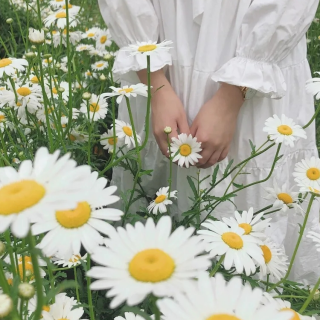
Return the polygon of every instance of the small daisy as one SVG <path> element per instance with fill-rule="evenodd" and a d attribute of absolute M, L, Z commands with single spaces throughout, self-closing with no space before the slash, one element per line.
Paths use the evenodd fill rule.
<path fill-rule="evenodd" d="M 229 228 L 227 224 L 219 221 L 213 221 L 209 220 L 200 225 L 210 230 L 199 230 L 198 233 L 205 242 L 206 244 L 206 251 L 210 253 L 210 257 L 213 257 L 225 255 L 223 262 L 225 269 L 230 270 L 233 266 L 239 274 L 244 272 L 248 276 L 256 271 L 255 261 L 260 265 L 264 263 L 263 252 L 259 245 L 261 241 L 253 236 L 245 234 L 245 229 L 237 226 Z"/>
<path fill-rule="evenodd" d="M 46 123 L 46 111 L 44 107 L 42 108 L 38 110 L 37 110 L 36 114 L 37 120 L 38 118 L 41 122 Z M 52 107 L 47 107 L 48 117 L 49 115 L 49 121 L 52 120 L 52 114 L 54 111 L 54 106 L 50 106 Z"/>
<path fill-rule="evenodd" d="M 307 237 L 311 239 L 316 243 L 315 245 L 317 249 L 318 252 L 320 252 L 320 234 L 313 231 L 309 231 L 306 237 Z"/>
<path fill-rule="evenodd" d="M 112 194 L 118 189 L 114 186 L 110 187 L 106 187 L 108 181 L 104 178 L 97 178 L 99 173 L 93 172 L 87 182 L 87 193 L 80 200 L 75 209 L 47 213 L 41 217 L 35 219 L 36 223 L 32 227 L 33 234 L 36 235 L 48 232 L 41 241 L 38 246 L 43 251 L 46 256 L 57 256 L 69 260 L 71 256 L 79 253 L 81 248 L 81 243 L 88 253 L 92 253 L 97 246 L 102 243 L 102 237 L 100 234 L 108 235 L 111 228 L 110 224 L 104 220 L 115 221 L 120 220 L 123 213 L 119 210 L 110 208 L 105 208 L 96 210 L 95 208 L 109 205 L 119 200 L 119 197 Z"/>
<path fill-rule="evenodd" d="M 169 189 L 169 187 L 165 187 L 158 189 L 160 190 L 156 192 L 157 198 L 151 202 L 147 209 L 148 209 L 149 213 L 157 214 L 159 213 L 163 213 L 167 212 L 167 210 L 166 206 L 172 204 L 172 202 L 169 198 L 176 198 L 176 195 L 177 191 L 174 191 L 170 192 L 170 196 L 168 193 Z"/>
<path fill-rule="evenodd" d="M 82 38 L 85 39 L 85 38 L 90 39 L 97 39 L 99 32 L 101 32 L 101 29 L 96 27 L 92 27 L 94 28 L 91 28 L 87 30 L 82 34 Z"/>
<path fill-rule="evenodd" d="M 107 54 L 109 53 L 107 51 L 103 51 L 96 49 L 92 50 L 91 50 L 88 52 L 90 56 L 96 56 L 103 57 Z"/>
<path fill-rule="evenodd" d="M 147 97 L 147 93 L 148 87 L 141 83 L 137 83 L 139 84 L 128 86 L 124 86 L 121 88 L 117 88 L 112 86 L 109 88 L 113 90 L 113 92 L 109 93 L 103 93 L 102 96 L 109 97 L 113 97 L 118 96 L 117 100 L 116 100 L 118 104 L 120 104 L 124 96 L 128 98 L 133 97 L 137 97 L 137 95 L 139 95 Z"/>
<path fill-rule="evenodd" d="M 38 298 L 34 297 L 29 300 L 28 301 L 28 315 L 30 316 L 31 314 L 35 312 L 37 305 L 37 299 Z M 42 310 L 47 312 L 50 311 L 50 306 L 48 305 L 44 305 L 42 308 Z M 40 318 L 43 318 L 43 314 L 42 317 Z"/>
<path fill-rule="evenodd" d="M 130 149 L 135 147 L 135 141 L 132 127 L 127 123 L 123 121 L 119 120 L 115 120 L 115 126 L 116 134 L 119 139 L 124 140 L 124 144 Z M 139 135 L 136 135 L 138 143 L 139 144 L 141 144 L 141 139 Z M 111 128 L 111 132 L 113 132 L 113 125 Z"/>
<path fill-rule="evenodd" d="M 314 317 L 304 316 L 300 314 L 291 308 L 291 303 L 288 301 L 282 300 L 278 298 L 273 298 L 269 293 L 265 292 L 262 301 L 262 305 L 266 305 L 271 304 L 273 305 L 275 309 L 281 313 L 287 311 L 289 311 L 294 314 L 288 319 L 291 320 L 315 320 L 315 318 Z"/>
<path fill-rule="evenodd" d="M 4 233 L 11 225 L 11 231 L 17 238 L 24 238 L 28 233 L 31 221 L 37 216 L 42 214 L 49 215 L 57 210 L 65 210 L 69 208 L 76 208 L 78 201 L 87 191 L 87 182 L 90 172 L 90 166 L 84 166 L 76 167 L 75 161 L 70 159 L 70 154 L 65 155 L 59 159 L 59 150 L 50 155 L 46 148 L 42 147 L 36 153 L 34 163 L 27 159 L 21 163 L 18 171 L 11 167 L 4 167 L 0 168 L 0 233 Z"/>
<path fill-rule="evenodd" d="M 148 55 L 158 54 L 164 51 L 167 52 L 171 49 L 170 45 L 174 44 L 173 43 L 172 41 L 164 41 L 160 43 L 150 41 L 146 42 L 137 42 L 136 44 L 132 44 L 127 47 L 122 48 L 121 50 L 124 51 L 130 52 L 131 57 L 139 54 Z"/>
<path fill-rule="evenodd" d="M 317 100 L 319 100 L 320 98 L 320 78 L 319 77 L 311 79 L 306 82 L 306 89 L 307 93 L 314 95 Z M 320 72 L 314 72 L 319 75 L 320 73 Z"/>
<path fill-rule="evenodd" d="M 310 192 L 317 196 L 320 196 L 320 187 L 319 185 L 319 189 L 314 188 L 309 186 L 303 186 L 301 187 L 300 188 L 300 192 Z"/>
<path fill-rule="evenodd" d="M 57 47 L 62 43 L 66 48 L 67 44 L 67 29 L 64 29 L 63 32 L 56 32 L 56 33 L 52 35 L 52 39 L 54 47 Z M 79 31 L 69 31 L 69 43 L 73 44 L 71 45 L 76 45 L 81 39 L 81 32 Z"/>
<path fill-rule="evenodd" d="M 286 183 L 281 187 L 279 187 L 275 179 L 273 182 L 273 188 L 267 187 L 269 188 L 265 188 L 268 194 L 265 198 L 265 199 L 274 201 L 273 206 L 275 208 L 281 208 L 281 212 L 285 212 L 289 209 L 293 208 L 298 212 L 302 213 L 303 211 L 300 205 L 299 204 L 299 194 L 298 192 L 294 192 L 292 191 L 295 186 L 289 189 Z"/>
<path fill-rule="evenodd" d="M 89 79 L 98 78 L 98 74 L 96 73 L 94 73 L 89 70 L 87 70 L 84 74 L 86 79 Z"/>
<path fill-rule="evenodd" d="M 59 99 L 60 95 L 64 101 L 68 101 L 69 97 L 69 83 L 65 81 L 61 81 L 60 83 L 57 83 L 55 79 L 52 84 L 52 88 L 48 87 L 48 91 L 51 91 L 51 93 L 54 99 Z M 62 88 L 61 93 L 60 90 L 59 92 L 60 88 Z"/>
<path fill-rule="evenodd" d="M 85 134 L 81 133 L 78 129 L 72 129 L 70 133 L 69 134 L 69 139 L 73 142 L 83 143 L 88 141 L 89 137 L 87 134 Z"/>
<path fill-rule="evenodd" d="M 226 224 L 232 228 L 233 227 L 237 227 L 237 226 L 245 230 L 245 235 L 252 235 L 253 237 L 264 238 L 266 237 L 264 231 L 265 233 L 266 228 L 270 226 L 269 221 L 272 219 L 270 218 L 262 220 L 260 219 L 264 216 L 264 212 L 257 214 L 254 218 L 253 213 L 253 208 L 251 208 L 247 211 L 243 211 L 241 214 L 237 211 L 235 211 L 235 219 L 234 217 L 228 218 L 224 218 L 222 219 Z"/>
<path fill-rule="evenodd" d="M 12 76 L 14 75 L 16 71 L 24 71 L 26 66 L 28 66 L 28 61 L 25 59 L 7 58 L 3 58 L 5 59 L 0 59 L 0 78 L 3 78 L 4 73 L 5 74 L 8 76 Z"/>
<path fill-rule="evenodd" d="M 263 131 L 268 133 L 270 140 L 274 140 L 277 143 L 283 143 L 288 146 L 293 147 L 295 142 L 301 138 L 305 139 L 307 138 L 305 130 L 301 126 L 294 123 L 292 119 L 289 118 L 282 114 L 281 119 L 276 115 L 267 119 L 265 123 L 265 128 L 264 126 Z"/>
<path fill-rule="evenodd" d="M 125 312 L 124 315 L 124 317 L 118 316 L 113 319 L 115 320 L 144 320 L 144 318 L 131 312 Z"/>
<path fill-rule="evenodd" d="M 72 297 L 68 297 L 65 293 L 61 293 L 55 296 L 55 303 L 51 304 L 49 310 L 45 310 L 42 312 L 43 318 L 43 320 L 60 320 L 64 319 L 73 320 L 80 320 L 84 313 L 84 309 L 81 307 L 74 307 L 77 305 L 77 301 Z"/>
<path fill-rule="evenodd" d="M 98 121 L 99 119 L 103 119 L 105 118 L 108 111 L 108 104 L 105 99 L 104 100 L 102 96 L 98 96 L 94 94 L 92 94 L 90 100 L 88 101 L 84 100 L 81 104 L 80 112 L 81 112 L 87 116 L 88 116 L 88 107 L 89 109 L 89 117 L 94 121 Z"/>
<path fill-rule="evenodd" d="M 54 264 L 61 265 L 62 267 L 66 267 L 71 268 L 81 265 L 81 261 L 86 262 L 87 256 L 87 254 L 86 253 L 83 257 L 79 252 L 78 254 L 71 255 L 73 256 L 68 260 L 66 260 L 54 257 L 52 259 Z"/>
<path fill-rule="evenodd" d="M 44 68 L 47 68 L 51 66 L 53 61 L 53 58 L 51 57 L 47 58 L 46 58 L 42 60 L 42 64 Z"/>
<path fill-rule="evenodd" d="M 67 15 L 66 10 L 61 10 L 49 15 L 44 21 L 46 27 L 49 27 L 55 24 L 56 24 L 59 29 L 65 29 L 67 25 Z M 77 18 L 76 17 L 76 11 L 72 11 L 70 10 L 68 14 L 69 14 L 69 27 L 73 27 L 77 26 L 78 22 Z"/>
<path fill-rule="evenodd" d="M 118 151 L 118 148 L 124 145 L 124 139 L 120 139 L 116 136 L 115 138 L 113 135 L 113 129 L 109 129 L 106 133 L 102 134 L 100 138 L 100 144 L 104 146 L 103 149 L 108 150 L 109 153 L 112 153 L 114 150 Z"/>
<path fill-rule="evenodd" d="M 94 45 L 80 44 L 76 47 L 76 50 L 77 52 L 88 51 L 96 49 L 92 46 Z"/>
<path fill-rule="evenodd" d="M 42 103 L 43 99 L 41 86 L 35 84 L 31 85 L 25 84 L 24 85 L 19 87 L 17 86 L 15 90 L 17 94 L 18 101 L 22 104 L 22 107 L 27 107 L 29 112 L 34 114 L 36 110 L 42 107 Z"/>
<path fill-rule="evenodd" d="M 109 67 L 107 66 L 109 66 L 107 62 L 103 61 L 99 61 L 95 62 L 95 63 L 91 65 L 92 69 L 96 71 L 104 70 L 105 69 Z"/>
<path fill-rule="evenodd" d="M 111 38 L 112 38 L 109 30 L 107 29 L 103 29 L 98 32 L 96 39 L 96 48 L 99 50 L 104 50 L 106 46 L 110 46 L 112 43 Z"/>
<path fill-rule="evenodd" d="M 315 157 L 311 157 L 310 159 L 305 159 L 295 165 L 295 169 L 293 175 L 295 178 L 295 180 L 298 184 L 298 186 L 305 187 L 311 187 L 320 190 L 320 159 Z"/>
<path fill-rule="evenodd" d="M 193 138 L 191 134 L 189 136 L 183 132 L 177 138 L 173 137 L 171 145 L 171 157 L 173 157 L 173 162 L 178 161 L 178 165 L 182 167 L 184 166 L 188 169 L 190 165 L 195 165 L 199 160 L 199 159 L 203 157 L 199 154 L 202 150 L 201 146 L 201 142 L 197 142 L 197 138 L 195 137 Z"/>
<path fill-rule="evenodd" d="M 222 275 L 218 274 L 213 278 L 209 278 L 208 274 L 202 273 L 197 281 L 192 282 L 185 285 L 185 295 L 179 294 L 174 299 L 170 298 L 165 298 L 157 301 L 158 307 L 166 320 L 243 320 L 291 320 L 293 312 L 287 311 L 286 312 L 275 309 L 274 304 L 270 302 L 262 306 L 263 296 L 263 291 L 259 288 L 252 288 L 249 284 L 243 285 L 241 277 L 234 277 L 228 282 L 225 281 Z"/>
<path fill-rule="evenodd" d="M 263 252 L 264 262 L 260 267 L 260 271 L 259 275 L 261 280 L 265 280 L 267 275 L 271 275 L 270 282 L 281 280 L 284 276 L 288 269 L 288 258 L 285 253 L 284 249 L 279 247 L 276 243 L 272 242 L 269 238 L 260 246 Z"/>
<path fill-rule="evenodd" d="M 126 228 L 120 227 L 109 233 L 109 238 L 105 240 L 107 247 L 98 247 L 92 255 L 92 260 L 101 265 L 93 268 L 87 272 L 87 276 L 100 280 L 91 283 L 91 290 L 108 290 L 107 297 L 114 297 L 109 307 L 114 308 L 125 302 L 130 306 L 139 304 L 151 293 L 157 297 L 170 296 L 182 291 L 186 283 L 192 282 L 199 272 L 207 270 L 211 263 L 207 255 L 201 255 L 204 249 L 198 236 L 192 236 L 194 229 L 181 226 L 171 234 L 172 222 L 170 217 L 164 215 L 155 226 L 153 219 L 149 218 L 144 226 L 140 221 L 133 225 L 127 223 Z"/>

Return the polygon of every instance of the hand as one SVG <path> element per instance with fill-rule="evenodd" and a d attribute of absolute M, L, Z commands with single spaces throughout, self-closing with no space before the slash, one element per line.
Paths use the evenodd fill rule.
<path fill-rule="evenodd" d="M 200 110 L 193 123 L 190 130 L 192 135 L 197 137 L 197 141 L 202 142 L 202 159 L 199 159 L 198 168 L 208 168 L 220 161 L 226 158 L 236 127 L 238 114 L 243 103 L 243 97 L 241 91 L 237 87 L 227 84 L 222 84 L 220 88 L 213 98 L 204 104 Z"/>
<path fill-rule="evenodd" d="M 190 134 L 190 131 L 185 111 L 183 106 L 179 98 L 174 91 L 162 70 L 151 74 L 151 84 L 153 87 L 153 95 L 151 103 L 152 107 L 151 109 L 153 133 L 163 155 L 168 156 L 168 147 L 167 136 L 164 132 L 164 127 L 171 127 L 172 132 L 169 136 L 170 143 L 172 137 L 177 137 L 178 133 L 183 133 Z M 139 71 L 138 74 L 142 82 L 146 83 L 146 75 L 144 71 Z"/>

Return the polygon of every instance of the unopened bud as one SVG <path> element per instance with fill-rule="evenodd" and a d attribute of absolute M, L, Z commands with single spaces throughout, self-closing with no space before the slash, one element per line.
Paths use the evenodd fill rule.
<path fill-rule="evenodd" d="M 31 48 L 33 51 L 37 51 L 37 47 L 34 45 L 32 45 Z"/>
<path fill-rule="evenodd" d="M 9 24 L 13 23 L 13 19 L 12 18 L 8 18 L 6 21 L 7 24 Z"/>
<path fill-rule="evenodd" d="M 105 81 L 106 79 L 105 75 L 101 74 L 103 75 L 99 75 L 101 76 L 99 77 L 101 81 Z"/>
<path fill-rule="evenodd" d="M 37 55 L 33 52 L 29 52 L 25 54 L 25 56 L 28 60 L 29 57 L 30 59 L 35 57 Z"/>
<path fill-rule="evenodd" d="M 44 53 L 43 58 L 48 59 L 53 56 L 50 54 L 45 54 Z"/>
<path fill-rule="evenodd" d="M 56 63 L 56 67 L 59 68 L 61 67 L 61 64 L 60 63 Z"/>
<path fill-rule="evenodd" d="M 32 285 L 28 283 L 20 283 L 18 287 L 18 293 L 20 297 L 20 298 L 28 300 L 32 298 L 33 297 L 35 293 L 35 289 L 34 289 L 33 285 Z"/>
<path fill-rule="evenodd" d="M 4 243 L 1 241 L 0 242 L 0 256 L 2 256 L 5 252 L 6 248 Z"/>
<path fill-rule="evenodd" d="M 319 300 L 320 296 L 320 291 L 318 290 L 316 290 L 313 296 L 313 300 Z"/>
<path fill-rule="evenodd" d="M 172 132 L 172 128 L 167 126 L 167 127 L 164 128 L 164 132 L 167 134 L 170 134 Z"/>
<path fill-rule="evenodd" d="M 45 27 L 44 27 L 41 29 L 45 32 L 49 32 L 49 29 Z"/>
<path fill-rule="evenodd" d="M 62 87 L 59 87 L 58 90 L 61 94 L 62 93 L 66 90 Z"/>
<path fill-rule="evenodd" d="M 103 59 L 107 61 L 113 58 L 113 56 L 112 55 L 108 53 L 109 54 L 104 55 Z"/>
<path fill-rule="evenodd" d="M 84 92 L 82 96 L 83 99 L 85 100 L 89 100 L 91 97 L 91 93 L 87 92 Z"/>
<path fill-rule="evenodd" d="M 13 308 L 13 302 L 11 298 L 6 294 L 0 294 L 0 319 L 2 319 L 8 316 L 12 310 Z"/>

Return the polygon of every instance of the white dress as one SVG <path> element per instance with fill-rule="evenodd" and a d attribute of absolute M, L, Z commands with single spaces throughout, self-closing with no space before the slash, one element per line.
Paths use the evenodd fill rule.
<path fill-rule="evenodd" d="M 117 44 L 121 47 L 137 41 L 160 40 L 172 40 L 174 44 L 170 54 L 166 54 L 151 60 L 151 71 L 168 66 L 168 77 L 175 91 L 184 105 L 190 125 L 203 104 L 212 97 L 217 90 L 220 82 L 249 87 L 258 90 L 256 97 L 246 102 L 241 109 L 237 127 L 228 157 L 218 165 L 220 176 L 232 158 L 235 164 L 250 156 L 251 151 L 249 138 L 258 146 L 266 141 L 266 134 L 262 130 L 265 120 L 275 114 L 285 114 L 301 125 L 307 124 L 314 112 L 313 97 L 305 92 L 305 81 L 311 78 L 310 69 L 306 57 L 306 41 L 305 34 L 314 17 L 318 4 L 318 0 L 122 0 L 99 0 L 101 12 Z M 295 163 L 312 156 L 317 156 L 314 124 L 307 129 L 308 140 L 301 139 L 293 148 L 284 145 L 281 150 L 282 158 L 277 164 L 273 177 L 280 186 L 285 183 L 294 186 L 293 172 Z M 143 188 L 152 197 L 160 187 L 168 186 L 168 161 L 161 153 L 151 132 L 143 157 L 143 169 L 154 169 L 153 177 L 143 177 Z M 290 211 L 285 215 L 273 214 L 273 223 L 268 235 L 276 242 L 285 246 L 287 255 L 292 255 L 303 217 Z M 304 279 L 314 284 L 320 274 L 320 257 L 310 239 L 304 237 L 290 278 L 300 281 Z M 115 60 L 114 71 L 125 85 L 140 82 L 135 72 L 146 67 L 146 58 L 139 56 L 130 58 L 127 52 L 120 52 Z M 248 174 L 241 175 L 235 182 L 242 184 L 264 179 L 268 175 L 276 151 L 275 147 L 264 154 L 250 161 L 245 170 Z M 245 189 L 233 200 L 239 210 L 247 210 L 250 206 L 257 210 L 272 204 L 263 198 L 266 194 L 264 187 L 272 186 L 272 178 L 266 183 Z M 177 209 L 180 213 L 189 209 L 191 204 L 188 197 L 192 194 L 186 179 L 187 175 L 197 177 L 198 168 L 185 169 L 174 166 L 173 183 L 173 190 L 178 190 Z M 133 98 L 131 104 L 139 134 L 143 135 L 146 101 L 143 97 Z M 115 168 L 112 182 L 122 190 L 128 190 L 132 185 L 133 179 L 131 175 L 120 168 Z M 309 218 L 307 230 L 319 231 L 319 208 L 316 202 Z M 236 210 L 230 203 L 224 203 L 213 212 L 216 217 L 229 216 Z M 130 122 L 125 104 L 120 104 L 119 119 Z M 227 180 L 212 192 L 217 195 L 224 191 L 230 180 Z M 200 179 L 212 174 L 213 168 L 200 170 Z M 200 187 L 204 189 L 209 186 L 210 178 Z M 141 201 L 134 208 L 146 204 Z"/>

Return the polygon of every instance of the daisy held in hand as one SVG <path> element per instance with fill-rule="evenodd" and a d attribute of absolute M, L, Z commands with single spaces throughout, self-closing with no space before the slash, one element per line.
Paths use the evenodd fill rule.
<path fill-rule="evenodd" d="M 177 138 L 173 137 L 171 145 L 170 144 L 171 150 L 171 157 L 174 159 L 171 161 L 175 162 L 178 161 L 178 165 L 182 167 L 184 166 L 188 169 L 190 165 L 195 165 L 199 160 L 199 159 L 203 157 L 199 154 L 202 150 L 201 146 L 201 142 L 197 142 L 197 137 L 192 137 L 191 133 L 189 136 L 183 132 Z"/>
<path fill-rule="evenodd" d="M 88 276 L 99 280 L 92 282 L 91 290 L 109 290 L 106 297 L 113 297 L 110 308 L 115 308 L 125 301 L 130 306 L 141 303 L 150 293 L 157 297 L 173 295 L 184 290 L 185 284 L 193 280 L 197 275 L 199 271 L 204 271 L 212 264 L 206 255 L 200 255 L 203 251 L 203 246 L 198 236 L 192 236 L 194 228 L 185 229 L 182 225 L 171 234 L 172 223 L 170 217 L 166 216 L 160 219 L 156 226 L 150 217 L 144 225 L 139 221 L 134 226 L 127 224 L 125 228 L 120 227 L 113 231 L 105 241 L 107 247 L 98 247 L 92 255 L 93 260 L 102 267 L 94 267 L 87 272 Z"/>
<path fill-rule="evenodd" d="M 151 214 L 151 212 L 154 214 L 163 213 L 167 212 L 167 205 L 171 205 L 172 203 L 173 202 L 169 199 L 172 198 L 176 198 L 176 195 L 177 191 L 171 191 L 169 195 L 169 187 L 164 187 L 159 189 L 156 194 L 156 199 L 151 202 L 147 209 Z"/>
<path fill-rule="evenodd" d="M 125 51 L 130 52 L 130 55 L 133 56 L 141 54 L 150 56 L 152 55 L 156 55 L 164 51 L 166 52 L 170 50 L 171 49 L 170 45 L 174 43 L 171 41 L 164 41 L 160 43 L 149 41 L 147 42 L 137 42 L 136 44 L 132 44 L 127 47 L 122 48 L 121 51 Z"/>
<path fill-rule="evenodd" d="M 283 143 L 288 146 L 293 147 L 295 142 L 301 138 L 305 139 L 307 138 L 306 133 L 300 125 L 296 125 L 294 121 L 282 114 L 281 119 L 276 115 L 267 119 L 265 123 L 265 128 L 264 126 L 263 131 L 268 133 L 270 140 L 274 140 L 277 144 L 279 143 Z"/>

